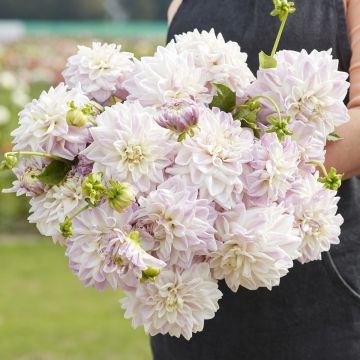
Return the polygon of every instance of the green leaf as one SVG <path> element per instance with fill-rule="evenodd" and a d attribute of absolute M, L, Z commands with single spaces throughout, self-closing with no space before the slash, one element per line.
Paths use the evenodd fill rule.
<path fill-rule="evenodd" d="M 210 108 L 216 107 L 225 112 L 229 113 L 233 111 L 236 105 L 236 93 L 234 92 L 228 87 L 226 85 L 213 83 L 217 90 L 217 95 L 215 95 L 210 105 Z"/>
<path fill-rule="evenodd" d="M 41 182 L 47 185 L 51 185 L 51 186 L 60 184 L 65 178 L 71 169 L 72 166 L 71 163 L 67 163 L 57 160 L 53 160 L 50 164 L 46 166 L 42 173 L 37 177 Z"/>
<path fill-rule="evenodd" d="M 335 133 L 331 133 L 327 136 L 327 140 L 330 141 L 334 142 L 339 141 L 344 139 Z"/>
<path fill-rule="evenodd" d="M 275 68 L 277 67 L 277 63 L 276 59 L 266 54 L 262 51 L 259 54 L 259 60 L 260 68 L 264 69 L 271 68 Z"/>

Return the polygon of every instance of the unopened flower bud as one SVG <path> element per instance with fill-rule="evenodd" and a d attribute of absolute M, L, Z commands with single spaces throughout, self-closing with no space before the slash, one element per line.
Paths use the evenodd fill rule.
<path fill-rule="evenodd" d="M 197 126 L 199 118 L 199 111 L 198 107 L 196 103 L 193 99 L 189 98 L 183 98 L 179 99 L 173 99 L 168 102 L 162 106 L 161 110 L 161 114 L 155 118 L 156 122 L 162 127 L 173 131 L 177 133 L 187 133 L 191 129 Z"/>
<path fill-rule="evenodd" d="M 150 267 L 148 268 L 142 272 L 142 276 L 141 281 L 144 282 L 147 280 L 153 281 L 153 282 L 155 281 L 157 276 L 161 273 L 161 269 L 152 267 Z"/>
<path fill-rule="evenodd" d="M 323 184 L 326 189 L 328 189 L 336 191 L 341 187 L 343 174 L 337 174 L 336 168 L 332 167 L 331 167 L 327 175 L 318 179 L 319 182 Z"/>
<path fill-rule="evenodd" d="M 73 234 L 72 229 L 72 221 L 67 217 L 66 217 L 63 223 L 60 224 L 60 230 L 64 238 L 68 238 L 72 237 Z"/>
<path fill-rule="evenodd" d="M 112 186 L 106 189 L 104 195 L 108 202 L 110 207 L 116 211 L 121 212 L 135 201 L 137 193 L 133 186 L 127 183 L 119 183 L 113 180 L 108 180 Z"/>
<path fill-rule="evenodd" d="M 101 173 L 90 173 L 90 174 L 86 176 L 82 183 L 82 189 L 83 193 L 87 198 L 88 196 L 87 201 L 91 206 L 95 206 L 101 201 L 101 197 L 106 188 L 105 187 L 102 183 L 103 174 Z"/>
<path fill-rule="evenodd" d="M 86 125 L 88 121 L 88 119 L 87 115 L 84 114 L 82 110 L 76 109 L 72 109 L 68 111 L 66 118 L 67 124 L 70 126 L 72 126 L 80 128 Z"/>
<path fill-rule="evenodd" d="M 0 164 L 0 171 L 6 170 L 10 170 L 14 168 L 17 164 L 18 163 L 18 159 L 17 155 L 9 153 L 4 155 L 4 159 Z"/>

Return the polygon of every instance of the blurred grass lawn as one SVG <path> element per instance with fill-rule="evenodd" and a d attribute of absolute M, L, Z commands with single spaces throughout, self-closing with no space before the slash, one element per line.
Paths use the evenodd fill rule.
<path fill-rule="evenodd" d="M 21 239 L 19 235 L 19 239 L 5 239 L 0 237 L 0 262 L 1 266 L 0 277 L 1 288 L 0 301 L 0 360 L 7 360 L 76 360 L 85 359 L 108 360 L 112 359 L 123 360 L 150 360 L 149 340 L 142 329 L 132 330 L 130 321 L 124 320 L 123 313 L 118 301 L 121 296 L 118 292 L 112 291 L 98 292 L 94 289 L 84 288 L 80 281 L 68 269 L 67 260 L 64 256 L 64 248 L 53 244 L 48 240 Z"/>

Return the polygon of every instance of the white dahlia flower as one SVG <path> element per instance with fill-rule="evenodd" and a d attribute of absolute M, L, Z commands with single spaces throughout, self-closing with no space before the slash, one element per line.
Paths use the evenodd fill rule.
<path fill-rule="evenodd" d="M 70 174 L 61 185 L 53 186 L 44 193 L 32 198 L 30 202 L 31 207 L 30 212 L 31 214 L 28 219 L 30 223 L 35 223 L 39 231 L 43 235 L 53 237 L 54 242 L 64 243 L 64 239 L 61 234 L 60 229 L 60 225 L 68 215 L 68 218 L 87 204 L 82 193 L 82 178 L 74 175 Z"/>
<path fill-rule="evenodd" d="M 177 265 L 186 268 L 191 264 L 194 256 L 199 255 L 207 255 L 211 252 L 216 250 L 217 246 L 214 235 L 215 231 L 213 225 L 217 215 L 215 210 L 211 206 L 208 200 L 202 199 L 197 199 L 198 193 L 198 189 L 195 187 L 187 186 L 179 177 L 172 177 L 152 192 L 146 197 L 141 197 L 138 201 L 140 205 L 139 209 L 136 213 L 136 217 L 138 221 L 137 226 L 140 232 L 150 245 L 151 249 L 156 256 L 164 261 L 169 265 Z"/>
<path fill-rule="evenodd" d="M 167 170 L 171 175 L 181 175 L 187 180 L 188 184 L 192 184 L 196 186 L 200 189 L 200 197 L 209 199 L 214 201 L 226 209 L 232 208 L 235 204 L 234 197 L 234 192 L 241 192 L 243 184 L 241 179 L 243 164 L 252 160 L 252 156 L 254 137 L 252 131 L 246 128 L 242 128 L 239 122 L 233 120 L 231 115 L 214 108 L 214 110 L 204 109 L 200 115 L 199 124 L 200 129 L 193 138 L 188 138 L 182 142 L 175 160 L 175 165 Z"/>
<path fill-rule="evenodd" d="M 219 249 L 212 257 L 210 264 L 216 279 L 224 279 L 229 288 L 236 293 L 240 285 L 250 290 L 255 290 L 261 287 L 267 287 L 270 291 L 273 286 L 279 285 L 281 277 L 285 276 L 293 265 L 293 260 L 299 256 L 298 248 L 302 242 L 293 227 L 294 219 L 292 215 L 286 214 L 282 206 L 273 205 L 265 208 L 258 207 L 246 210 L 244 206 L 239 206 L 232 211 L 220 215 L 217 224 L 218 236 L 223 242 Z"/>
<path fill-rule="evenodd" d="M 150 267 L 159 269 L 163 268 L 166 264 L 150 255 L 144 250 L 141 244 L 141 240 L 136 232 L 131 232 L 131 223 L 133 215 L 133 208 L 129 207 L 125 212 L 119 213 L 113 210 L 106 204 L 102 204 L 101 206 L 82 213 L 73 220 L 73 235 L 67 243 L 68 247 L 66 253 L 69 259 L 70 267 L 73 271 L 85 285 L 101 290 L 107 287 L 129 289 L 136 287 L 142 275 L 142 271 L 146 270 Z"/>
<path fill-rule="evenodd" d="M 14 151 L 33 151 L 45 153 L 50 153 L 66 159 L 72 160 L 85 148 L 90 139 L 88 124 L 82 127 L 69 126 L 67 122 L 67 116 L 72 102 L 76 107 L 81 108 L 90 103 L 89 98 L 84 95 L 79 88 L 69 89 L 62 83 L 55 88 L 51 88 L 48 92 L 42 92 L 38 100 L 34 100 L 25 107 L 19 114 L 19 122 L 20 126 L 12 132 L 14 147 Z"/>
<path fill-rule="evenodd" d="M 248 92 L 250 96 L 255 96 L 259 94 L 267 95 L 275 99 L 280 99 L 279 104 L 282 111 L 292 116 L 293 119 L 312 124 L 318 130 L 326 137 L 329 133 L 333 132 L 335 128 L 349 120 L 347 108 L 343 101 L 347 93 L 349 86 L 347 73 L 338 71 L 338 60 L 332 59 L 331 50 L 318 52 L 316 49 L 309 54 L 304 49 L 301 52 L 289 51 L 281 51 L 276 54 L 278 64 L 276 68 L 266 69 L 260 69 L 257 74 L 257 79 L 250 87 Z M 269 106 L 269 102 L 264 102 L 265 107 Z"/>
<path fill-rule="evenodd" d="M 73 88 L 80 85 L 85 94 L 98 102 L 103 103 L 107 101 L 112 95 L 122 95 L 123 89 L 123 83 L 133 70 L 134 66 L 133 57 L 135 56 L 131 53 L 121 51 L 121 45 L 94 42 L 91 47 L 79 46 L 77 54 L 68 58 L 67 66 L 63 74 L 66 84 Z"/>
<path fill-rule="evenodd" d="M 83 153 L 90 160 L 95 161 L 93 172 L 103 172 L 107 178 L 112 178 L 122 182 L 128 182 L 132 184 L 141 192 L 148 192 L 164 181 L 164 169 L 172 163 L 173 142 L 168 141 L 167 131 L 155 123 L 154 118 L 154 112 L 149 108 L 143 108 L 138 102 L 132 103 L 127 102 L 122 104 L 117 104 L 106 109 L 97 119 L 98 126 L 91 129 L 91 133 L 93 137 L 94 141 Z"/>
<path fill-rule="evenodd" d="M 341 215 L 337 214 L 339 197 L 336 197 L 336 192 L 331 190 L 325 189 L 322 184 L 317 181 L 318 177 L 318 173 L 314 174 L 306 174 L 297 180 L 293 185 L 286 198 L 286 203 L 289 209 L 294 213 L 295 219 L 295 226 L 299 229 L 302 240 L 300 248 L 301 256 L 297 259 L 302 263 L 321 259 L 321 253 L 330 249 L 331 245 L 339 243 L 340 227 L 343 223 L 343 219 Z"/>
<path fill-rule="evenodd" d="M 297 174 L 299 161 L 299 151 L 297 145 L 290 137 L 286 137 L 282 144 L 275 133 L 271 133 L 262 135 L 261 141 L 256 144 L 254 148 L 254 160 L 250 163 L 252 170 L 246 178 L 247 182 L 247 194 L 254 199 L 253 201 L 265 204 L 284 198 L 287 190 L 291 187 L 291 184 Z"/>
<path fill-rule="evenodd" d="M 214 29 L 211 29 L 210 32 L 204 31 L 200 32 L 196 30 L 175 36 L 175 47 L 179 53 L 189 52 L 194 55 L 195 61 L 195 65 L 200 68 L 205 70 L 208 81 L 226 85 L 232 89 L 239 96 L 243 96 L 250 83 L 255 79 L 246 62 L 248 54 L 241 52 L 239 45 L 235 42 L 231 41 L 225 42 L 221 33 L 216 35 Z"/>
<path fill-rule="evenodd" d="M 144 326 L 145 332 L 153 336 L 159 334 L 169 334 L 176 337 L 182 336 L 188 340 L 192 337 L 192 334 L 203 330 L 205 320 L 212 319 L 219 307 L 218 302 L 221 298 L 222 294 L 218 288 L 217 282 L 212 278 L 208 264 L 203 263 L 194 265 L 188 269 L 184 270 L 173 268 L 163 270 L 157 278 L 155 282 L 146 282 L 138 286 L 136 291 L 128 293 L 128 297 L 122 300 L 122 306 L 125 310 L 125 318 L 132 318 L 132 324 L 134 328 Z"/>
<path fill-rule="evenodd" d="M 42 194 L 47 187 L 39 180 L 38 180 L 37 176 L 40 175 L 44 168 L 50 161 L 43 158 L 35 157 L 32 158 L 21 158 L 18 163 L 16 167 L 12 169 L 17 178 L 13 183 L 13 187 L 8 189 L 3 190 L 4 193 L 14 193 L 18 196 L 24 195 L 32 197 Z"/>
<path fill-rule="evenodd" d="M 135 67 L 133 72 L 129 78 L 124 84 L 125 89 L 129 92 L 128 100 L 139 100 L 142 105 L 147 106 L 160 106 L 168 102 L 173 98 L 190 97 L 194 97 L 196 101 L 210 103 L 212 98 L 206 85 L 207 83 L 206 72 L 195 66 L 194 56 L 186 52 L 178 54 L 172 42 L 166 47 L 158 47 L 157 51 L 153 57 L 144 57 L 140 60 L 135 60 Z"/>

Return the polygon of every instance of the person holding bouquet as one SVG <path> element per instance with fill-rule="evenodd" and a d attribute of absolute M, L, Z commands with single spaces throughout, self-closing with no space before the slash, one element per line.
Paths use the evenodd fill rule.
<path fill-rule="evenodd" d="M 350 91 L 347 100 L 351 121 L 337 128 L 336 133 L 344 140 L 328 143 L 326 150 L 326 167 L 335 166 L 340 173 L 344 173 L 344 182 L 339 192 L 340 198 L 339 211 L 344 218 L 340 245 L 333 246 L 330 253 L 324 254 L 323 261 L 315 261 L 302 266 L 297 262 L 279 286 L 270 291 L 266 289 L 251 291 L 242 288 L 233 294 L 224 284 L 219 286 L 224 294 L 216 317 L 205 323 L 204 331 L 194 335 L 190 341 L 159 334 L 151 339 L 154 360 L 233 360 L 238 359 L 247 360 L 268 359 L 289 360 L 320 359 L 335 360 L 356 360 L 360 358 L 360 177 L 360 120 L 360 0 L 304 0 L 296 2 L 297 11 L 293 14 L 280 42 L 280 47 L 289 50 L 327 50 L 331 48 L 333 56 L 339 60 L 339 69 L 350 73 Z M 270 0 L 225 0 L 220 2 L 215 0 L 173 0 L 169 10 L 170 26 L 168 36 L 169 41 L 179 34 L 197 29 L 208 31 L 213 28 L 216 33 L 222 33 L 226 41 L 231 40 L 238 42 L 242 50 L 248 54 L 248 65 L 255 75 L 259 67 L 257 54 L 262 50 L 271 51 L 277 25 L 268 15 L 274 6 Z"/>

